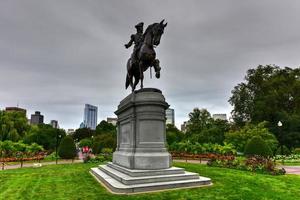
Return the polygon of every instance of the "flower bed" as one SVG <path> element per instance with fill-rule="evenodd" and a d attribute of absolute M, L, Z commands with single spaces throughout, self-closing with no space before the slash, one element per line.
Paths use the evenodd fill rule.
<path fill-rule="evenodd" d="M 218 159 L 211 159 L 207 164 L 207 165 L 217 167 L 221 167 L 230 168 L 249 171 L 260 173 L 275 175 L 281 175 L 285 174 L 285 170 L 282 168 L 277 168 L 275 162 L 269 158 L 265 158 L 260 156 L 252 156 L 247 158 L 239 157 L 238 157 L 232 160 L 222 159 L 224 160 Z"/>

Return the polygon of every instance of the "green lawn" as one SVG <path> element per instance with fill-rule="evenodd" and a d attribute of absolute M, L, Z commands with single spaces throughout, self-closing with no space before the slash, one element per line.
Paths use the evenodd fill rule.
<path fill-rule="evenodd" d="M 89 169 L 96 164 L 79 164 L 51 165 L 38 168 L 28 168 L 0 171 L 0 199 L 6 200 L 13 199 L 35 199 L 52 200 L 69 199 L 71 200 L 82 199 L 86 200 L 99 199 L 107 200 L 112 199 L 137 199 L 144 200 L 151 199 L 155 200 L 162 199 L 207 199 L 211 200 L 216 199 L 247 199 L 251 200 L 262 199 L 272 199 L 293 200 L 300 199 L 300 176 L 295 175 L 275 176 L 258 174 L 230 169 L 208 167 L 204 165 L 180 163 L 175 163 L 176 166 L 185 168 L 189 171 L 197 172 L 204 176 L 212 178 L 214 185 L 209 187 L 176 190 L 164 192 L 133 195 L 113 195 L 106 191 L 89 173 Z"/>

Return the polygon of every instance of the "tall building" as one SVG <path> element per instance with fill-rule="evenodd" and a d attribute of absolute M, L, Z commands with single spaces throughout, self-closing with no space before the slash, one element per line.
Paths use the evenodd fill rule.
<path fill-rule="evenodd" d="M 51 119 L 50 124 L 53 128 L 59 128 L 58 121 L 56 120 L 52 120 Z"/>
<path fill-rule="evenodd" d="M 40 111 L 35 111 L 35 114 L 32 114 L 31 117 L 30 124 L 36 125 L 39 124 L 43 124 L 44 120 L 44 116 L 42 115 L 41 115 Z"/>
<path fill-rule="evenodd" d="M 83 123 L 86 125 L 84 126 L 93 130 L 95 130 L 97 125 L 97 116 L 98 108 L 95 106 L 89 104 L 85 104 L 84 113 L 84 118 Z"/>
<path fill-rule="evenodd" d="M 66 132 L 67 135 L 73 135 L 75 132 L 75 130 L 73 129 L 68 129 Z"/>
<path fill-rule="evenodd" d="M 5 110 L 7 112 L 21 112 L 25 114 L 26 117 L 26 109 L 21 108 L 17 107 L 6 107 Z"/>
<path fill-rule="evenodd" d="M 213 116 L 212 116 L 214 120 L 220 119 L 218 120 L 225 120 L 226 122 L 227 118 L 226 114 L 213 114 Z"/>
<path fill-rule="evenodd" d="M 115 127 L 117 123 L 117 118 L 113 118 L 109 117 L 107 119 L 107 123 L 110 123 L 114 125 Z"/>
<path fill-rule="evenodd" d="M 188 121 L 184 121 L 182 125 L 181 126 L 181 131 L 184 133 L 186 133 L 187 129 Z"/>
<path fill-rule="evenodd" d="M 175 125 L 175 114 L 174 109 L 168 108 L 166 111 L 166 124 L 170 124 Z"/>

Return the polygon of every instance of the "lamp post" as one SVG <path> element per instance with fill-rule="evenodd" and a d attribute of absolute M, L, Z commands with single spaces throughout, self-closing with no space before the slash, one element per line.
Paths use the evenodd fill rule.
<path fill-rule="evenodd" d="M 282 125 L 283 125 L 281 121 L 278 121 L 277 125 L 279 129 L 279 136 L 280 142 L 279 140 L 280 144 L 281 154 L 283 154 L 282 140 L 282 136 L 281 129 Z"/>
<path fill-rule="evenodd" d="M 57 152 L 58 154 L 57 150 L 58 152 L 58 139 L 62 137 L 61 136 L 60 133 L 59 135 L 57 131 L 56 138 L 56 165 L 58 162 L 58 157 Z"/>

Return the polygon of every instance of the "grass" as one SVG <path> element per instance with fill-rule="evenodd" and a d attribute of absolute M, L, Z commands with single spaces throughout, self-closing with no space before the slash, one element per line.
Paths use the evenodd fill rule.
<path fill-rule="evenodd" d="M 217 168 L 197 164 L 175 163 L 176 166 L 185 168 L 189 171 L 197 172 L 202 175 L 212 178 L 214 185 L 210 187 L 177 190 L 155 193 L 132 195 L 113 195 L 106 191 L 89 173 L 90 168 L 96 166 L 95 164 L 77 164 L 55 165 L 44 166 L 40 168 L 28 168 L 0 171 L 0 199 L 6 200 L 15 199 L 27 199 L 60 200 L 64 199 L 77 200 L 82 199 L 87 200 L 99 199 L 108 200 L 113 199 L 138 200 L 181 199 L 179 200 L 202 199 L 207 199 L 211 200 L 216 199 L 250 199 L 248 200 L 265 199 L 300 200 L 300 176 L 294 175 L 275 176 L 259 174 L 231 169 Z"/>

